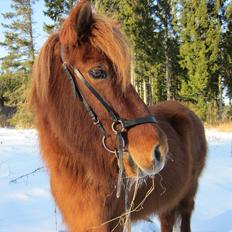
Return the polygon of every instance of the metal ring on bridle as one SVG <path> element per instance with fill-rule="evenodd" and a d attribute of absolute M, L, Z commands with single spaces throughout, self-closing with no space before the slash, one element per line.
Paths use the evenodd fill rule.
<path fill-rule="evenodd" d="M 106 144 L 106 136 L 103 136 L 102 138 L 102 142 L 103 146 L 108 152 L 116 154 L 114 153 L 118 152 L 115 150 L 111 150 Z"/>
<path fill-rule="evenodd" d="M 103 136 L 102 138 L 102 142 L 103 146 L 107 151 L 111 153 L 116 154 L 118 153 L 117 149 L 113 150 L 109 148 L 106 144 L 106 136 Z M 123 151 L 125 151 L 125 141 L 122 137 L 123 145 Z"/>
<path fill-rule="evenodd" d="M 122 120 L 116 120 L 118 121 L 114 121 L 112 124 L 112 129 L 115 134 L 117 134 L 117 132 L 125 132 L 126 131 L 126 127 L 125 129 L 124 124 Z M 119 124 L 120 126 L 120 128 L 116 128 L 118 127 Z"/>

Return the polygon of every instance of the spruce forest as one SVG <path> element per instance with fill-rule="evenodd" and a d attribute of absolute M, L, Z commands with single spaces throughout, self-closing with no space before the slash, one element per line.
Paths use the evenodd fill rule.
<path fill-rule="evenodd" d="M 223 122 L 232 120 L 232 0 L 226 0 L 96 0 L 91 2 L 96 11 L 117 19 L 128 38 L 133 52 L 133 68 L 132 83 L 146 104 L 150 105 L 166 100 L 177 100 L 193 109 L 202 120 L 209 123 Z M 4 39 L 0 41 L 0 45 L 7 51 L 7 55 L 3 56 L 0 61 L 0 126 L 6 126 L 29 127 L 33 126 L 32 115 L 28 109 L 27 102 L 28 87 L 30 82 L 33 64 L 39 51 L 35 47 L 36 30 L 34 28 L 34 14 L 36 1 L 44 1 L 43 13 L 45 18 L 49 18 L 49 23 L 44 23 L 44 30 L 48 35 L 57 30 L 69 11 L 78 1 L 72 0 L 11 0 L 10 11 L 3 14 L 2 26 Z"/>

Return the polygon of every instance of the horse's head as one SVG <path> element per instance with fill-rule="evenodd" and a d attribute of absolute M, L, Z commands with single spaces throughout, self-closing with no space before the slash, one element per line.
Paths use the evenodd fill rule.
<path fill-rule="evenodd" d="M 92 134 L 89 134 L 89 140 L 83 144 L 83 148 L 86 144 L 95 142 L 100 147 L 101 135 L 97 127 L 93 127 L 91 120 L 82 104 L 78 99 L 74 99 L 72 95 L 70 82 L 62 69 L 62 62 L 65 62 L 70 73 L 74 79 L 78 88 L 88 104 L 96 114 L 98 119 L 105 129 L 107 136 L 104 144 L 114 151 L 117 143 L 116 136 L 112 129 L 112 118 L 105 107 L 82 80 L 78 76 L 76 70 L 80 71 L 81 75 L 96 91 L 115 114 L 122 119 L 134 119 L 148 116 L 150 113 L 147 107 L 140 98 L 133 87 L 130 82 L 131 70 L 131 58 L 127 41 L 121 32 L 117 24 L 111 20 L 105 18 L 98 15 L 92 11 L 91 7 L 87 1 L 81 1 L 71 12 L 69 16 L 64 22 L 58 37 L 54 35 L 52 40 L 56 41 L 52 48 L 51 41 L 46 44 L 40 55 L 37 66 L 41 66 L 44 61 L 48 67 L 53 62 L 52 70 L 46 71 L 50 77 L 46 83 L 51 87 L 44 87 L 41 94 L 36 94 L 45 98 L 49 96 L 55 99 L 56 107 L 50 107 L 49 111 L 54 111 L 58 108 L 62 108 L 61 117 L 58 112 L 50 122 L 52 125 L 60 116 L 59 123 L 66 122 L 60 132 L 64 134 L 66 130 L 74 130 L 81 127 L 84 135 L 86 128 L 92 128 Z M 135 167 L 139 167 L 143 174 L 154 174 L 158 172 L 163 168 L 167 151 L 167 140 L 165 135 L 156 124 L 147 122 L 145 118 L 146 123 L 139 123 L 122 133 L 125 143 L 130 155 L 125 155 L 123 159 L 126 172 L 128 176 L 135 176 Z M 78 135 L 74 133 L 69 139 L 70 143 L 81 139 L 80 131 Z M 82 110 L 82 122 L 77 116 Z M 72 124 L 73 120 L 79 121 L 79 126 Z M 42 69 L 40 76 L 45 75 Z M 48 55 L 50 62 L 46 61 Z M 115 129 L 122 126 L 118 124 Z M 68 101 L 72 103 L 67 104 Z"/>

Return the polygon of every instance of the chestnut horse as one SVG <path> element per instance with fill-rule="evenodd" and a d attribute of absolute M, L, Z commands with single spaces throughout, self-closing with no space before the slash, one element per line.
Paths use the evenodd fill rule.
<path fill-rule="evenodd" d="M 35 64 L 30 96 L 30 103 L 35 112 L 42 156 L 46 163 L 50 176 L 52 194 L 66 224 L 70 232 L 99 231 L 123 231 L 123 223 L 119 223 L 125 213 L 125 201 L 131 203 L 131 221 L 146 219 L 151 214 L 157 214 L 160 219 L 162 232 L 172 231 L 177 218 L 181 218 L 181 232 L 190 232 L 190 220 L 198 184 L 198 180 L 204 166 L 206 154 L 206 142 L 203 125 L 197 116 L 191 111 L 179 103 L 172 101 L 164 102 L 149 108 L 141 100 L 130 82 L 131 59 L 129 46 L 126 39 L 121 32 L 117 23 L 94 12 L 88 2 L 83 0 L 72 10 L 59 32 L 52 34 L 43 47 Z M 132 181 L 140 179 L 130 189 L 125 187 L 125 180 Z M 135 194 L 135 185 L 138 186 Z"/>

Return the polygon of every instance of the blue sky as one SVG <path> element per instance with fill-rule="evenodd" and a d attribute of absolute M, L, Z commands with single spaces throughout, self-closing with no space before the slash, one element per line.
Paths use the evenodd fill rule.
<path fill-rule="evenodd" d="M 43 33 L 43 23 L 45 22 L 49 22 L 49 20 L 48 18 L 44 16 L 43 12 L 44 8 L 44 1 L 42 0 L 38 0 L 34 6 L 33 4 L 33 12 L 34 10 L 33 21 L 35 22 L 34 27 L 36 47 L 37 50 L 41 48 L 42 45 L 45 41 L 48 36 L 47 35 L 44 31 Z M 0 23 L 7 23 L 4 19 L 2 15 L 2 13 L 6 13 L 7 12 L 12 11 L 10 6 L 11 2 L 11 0 L 0 0 Z M 2 41 L 4 40 L 4 36 L 3 31 L 4 33 L 4 29 L 1 24 L 0 27 L 0 41 Z M 6 55 L 7 51 L 2 47 L 0 47 L 0 57 Z"/>

